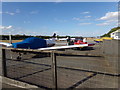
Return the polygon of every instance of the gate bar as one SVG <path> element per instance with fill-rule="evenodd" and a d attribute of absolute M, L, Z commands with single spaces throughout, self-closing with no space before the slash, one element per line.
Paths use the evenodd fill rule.
<path fill-rule="evenodd" d="M 7 77 L 7 73 L 6 60 L 6 54 L 5 49 L 2 49 L 2 75 L 5 77 Z"/>
<path fill-rule="evenodd" d="M 51 53 L 52 59 L 52 69 L 53 79 L 53 83 L 55 90 L 57 90 L 57 69 L 56 56 L 56 52 L 55 54 L 53 50 Z"/>

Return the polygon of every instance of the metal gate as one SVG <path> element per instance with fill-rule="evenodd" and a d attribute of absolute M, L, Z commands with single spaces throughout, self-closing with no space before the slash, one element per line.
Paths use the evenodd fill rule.
<path fill-rule="evenodd" d="M 109 88 L 109 87 L 113 88 L 117 88 L 118 86 L 118 79 L 119 75 L 117 74 L 112 73 L 111 67 L 109 66 L 107 66 L 103 57 L 92 56 L 82 55 L 72 53 L 63 51 L 45 51 L 21 49 L 3 48 L 2 50 L 2 54 L 3 76 L 20 81 L 28 83 L 34 85 L 39 86 L 37 87 L 45 89 L 56 88 L 54 89 L 61 88 L 71 89 L 78 88 Z M 104 84 L 107 83 L 106 85 Z"/>

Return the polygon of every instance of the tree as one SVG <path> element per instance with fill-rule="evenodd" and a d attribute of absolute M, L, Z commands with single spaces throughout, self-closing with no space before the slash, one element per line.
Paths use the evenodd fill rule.
<path fill-rule="evenodd" d="M 110 34 L 115 31 L 119 29 L 120 29 L 120 27 L 114 27 L 116 28 L 112 28 L 108 33 L 101 36 L 102 37 L 110 37 Z"/>

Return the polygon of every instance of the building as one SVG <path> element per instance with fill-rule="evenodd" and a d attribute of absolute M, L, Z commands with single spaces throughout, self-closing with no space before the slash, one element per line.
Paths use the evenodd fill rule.
<path fill-rule="evenodd" d="M 111 38 L 116 39 L 120 39 L 120 29 L 119 29 L 116 31 L 111 33 Z"/>

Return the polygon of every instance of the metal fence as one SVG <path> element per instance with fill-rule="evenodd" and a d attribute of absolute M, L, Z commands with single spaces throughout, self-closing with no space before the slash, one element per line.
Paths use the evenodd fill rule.
<path fill-rule="evenodd" d="M 3 76 L 13 79 L 28 83 L 34 85 L 39 86 L 37 87 L 45 89 L 56 88 L 54 89 L 61 88 L 71 89 L 78 88 L 118 88 L 118 80 L 119 74 L 114 73 L 114 72 L 108 64 L 104 57 L 96 56 L 85 55 L 81 55 L 78 53 L 72 53 L 68 50 L 69 51 L 43 51 L 28 49 L 30 50 L 24 49 L 23 49 L 3 48 L 2 49 L 2 54 Z"/>

